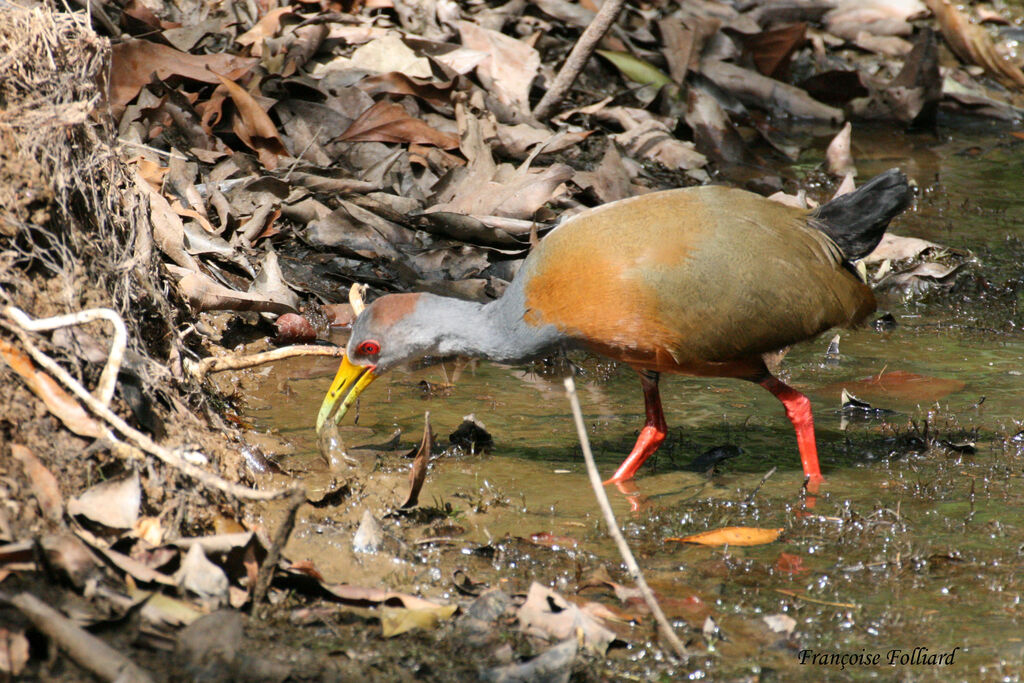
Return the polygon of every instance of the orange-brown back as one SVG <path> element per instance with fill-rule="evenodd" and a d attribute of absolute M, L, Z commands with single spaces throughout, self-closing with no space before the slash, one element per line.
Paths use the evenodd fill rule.
<path fill-rule="evenodd" d="M 653 193 L 592 209 L 574 217 L 547 235 L 524 264 L 526 322 L 535 326 L 551 324 L 595 350 L 638 367 L 703 374 L 734 374 L 716 372 L 713 366 L 747 360 L 809 338 L 829 328 L 858 323 L 875 308 L 871 290 L 845 267 L 840 251 L 826 235 L 807 225 L 808 213 L 741 190 L 713 186 Z"/>

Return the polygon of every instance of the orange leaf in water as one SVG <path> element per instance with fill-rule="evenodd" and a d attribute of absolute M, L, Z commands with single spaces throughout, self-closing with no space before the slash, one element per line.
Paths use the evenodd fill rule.
<path fill-rule="evenodd" d="M 803 558 L 798 555 L 782 552 L 776 561 L 775 565 L 775 569 L 780 572 L 795 574 L 809 571 L 803 564 Z"/>
<path fill-rule="evenodd" d="M 777 540 L 783 530 L 782 528 L 732 527 L 725 527 L 680 538 L 674 537 L 665 539 L 670 541 L 708 545 L 720 545 L 749 546 L 766 544 Z"/>
<path fill-rule="evenodd" d="M 889 400 L 930 403 L 962 390 L 966 385 L 962 380 L 931 377 L 901 370 L 893 370 L 863 379 L 854 381 L 833 383 L 821 389 L 821 393 L 840 395 L 843 388 L 863 400 L 873 403 Z"/>
<path fill-rule="evenodd" d="M 548 532 L 538 532 L 530 536 L 530 541 L 538 545 L 549 547 L 576 548 L 578 544 L 577 540 L 569 536 L 560 536 L 552 534 Z"/>

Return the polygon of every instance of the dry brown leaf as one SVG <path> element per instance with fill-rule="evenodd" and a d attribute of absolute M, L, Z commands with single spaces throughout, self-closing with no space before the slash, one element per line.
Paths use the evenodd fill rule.
<path fill-rule="evenodd" d="M 451 149 L 459 146 L 459 140 L 453 135 L 438 131 L 421 120 L 411 117 L 401 105 L 382 99 L 364 112 L 359 117 L 338 139 L 346 141 L 362 141 L 430 144 L 445 149 Z"/>
<path fill-rule="evenodd" d="M 621 145 L 636 157 L 646 158 L 659 163 L 670 169 L 694 170 L 703 168 L 708 162 L 707 158 L 697 150 L 693 143 L 676 138 L 661 121 L 650 119 L 635 124 L 624 132 L 612 135 L 612 139 Z"/>
<path fill-rule="evenodd" d="M 246 90 L 229 79 L 221 77 L 220 82 L 227 91 L 235 105 L 238 113 L 233 123 L 233 131 L 249 148 L 257 152 L 261 162 L 268 170 L 276 169 L 279 158 L 290 156 L 273 122 L 264 110 Z"/>
<path fill-rule="evenodd" d="M 529 94 L 532 83 L 540 67 L 540 57 L 538 52 L 530 45 L 494 30 L 487 29 L 466 21 L 460 21 L 459 26 L 463 47 L 487 53 L 488 57 L 477 66 L 477 73 L 484 86 L 503 103 L 526 113 L 530 112 Z"/>
<path fill-rule="evenodd" d="M 204 275 L 197 273 L 188 273 L 178 283 L 179 289 L 197 311 L 225 310 L 268 312 L 281 314 L 298 312 L 292 306 L 271 300 L 267 297 L 235 291 L 218 284 Z"/>
<path fill-rule="evenodd" d="M 727 62 L 714 60 L 704 60 L 701 65 L 701 72 L 720 87 L 733 94 L 745 104 L 798 118 L 839 122 L 845 119 L 842 111 L 812 99 L 804 90 Z"/>
<path fill-rule="evenodd" d="M 400 72 L 389 72 L 362 79 L 357 85 L 359 89 L 371 96 L 385 93 L 395 95 L 412 95 L 439 107 L 443 107 L 449 104 L 454 81 L 438 82 L 431 80 L 416 79 Z"/>
<path fill-rule="evenodd" d="M 158 163 L 142 157 L 136 157 L 127 162 L 135 164 L 141 177 L 151 186 L 154 191 L 159 191 L 162 187 L 164 177 L 166 176 L 170 169 L 162 166 Z"/>
<path fill-rule="evenodd" d="M 412 77 L 431 78 L 432 74 L 429 59 L 418 54 L 405 43 L 397 32 L 391 31 L 386 36 L 368 42 L 354 51 L 350 62 L 353 67 L 366 69 L 379 73 L 398 72 Z"/>
<path fill-rule="evenodd" d="M 829 172 L 837 176 L 855 176 L 857 172 L 852 155 L 852 124 L 848 121 L 830 143 L 826 151 L 826 164 Z"/>
<path fill-rule="evenodd" d="M 68 504 L 68 514 L 73 515 L 82 515 L 93 521 L 115 529 L 132 529 L 138 520 L 141 503 L 142 489 L 138 473 L 133 472 L 130 476 L 104 481 L 86 490 L 79 496 L 70 500 Z"/>
<path fill-rule="evenodd" d="M 136 97 L 143 86 L 149 83 L 154 72 L 160 80 L 176 75 L 207 83 L 217 83 L 221 75 L 233 80 L 242 75 L 258 61 L 254 58 L 240 57 L 224 53 L 207 55 L 192 55 L 168 46 L 141 40 L 132 40 L 116 44 L 112 48 L 109 90 L 109 99 L 115 118 L 119 118 L 126 104 Z"/>
<path fill-rule="evenodd" d="M 250 29 L 236 38 L 236 42 L 243 46 L 253 45 L 249 53 L 256 57 L 262 56 L 263 39 L 273 37 L 279 31 L 283 17 L 294 13 L 294 7 L 280 7 L 268 12 Z"/>
<path fill-rule="evenodd" d="M 54 522 L 59 522 L 63 515 L 63 500 L 57 480 L 50 470 L 26 447 L 20 444 L 11 444 L 11 454 L 14 460 L 19 461 L 30 482 L 32 493 L 45 517 Z"/>
<path fill-rule="evenodd" d="M 154 242 L 160 250 L 179 266 L 194 271 L 199 269 L 197 261 L 187 252 L 184 245 L 185 229 L 180 217 L 173 211 L 164 196 L 153 189 L 137 170 L 132 176 L 136 186 L 149 200 L 149 217 L 152 225 Z"/>
<path fill-rule="evenodd" d="M 706 545 L 719 545 L 748 546 L 767 544 L 776 541 L 782 532 L 783 528 L 772 528 L 738 527 L 725 527 L 680 538 L 675 537 L 664 539 L 668 541 L 691 543 Z"/>
<path fill-rule="evenodd" d="M 283 77 L 291 76 L 306 64 L 319 50 L 328 34 L 329 30 L 325 24 L 311 24 L 297 28 L 294 32 L 292 42 L 288 45 L 284 59 L 284 64 L 281 73 Z"/>
<path fill-rule="evenodd" d="M 418 503 L 418 498 L 427 474 L 427 467 L 433 445 L 434 438 L 429 419 L 430 412 L 426 412 L 424 420 L 424 433 L 410 472 L 410 488 L 409 493 L 405 501 L 400 507 L 405 508 L 415 507 Z"/>
<path fill-rule="evenodd" d="M 550 639 L 562 640 L 578 634 L 585 646 L 603 654 L 616 635 L 594 617 L 569 602 L 562 596 L 535 581 L 531 586 L 525 602 L 517 614 L 521 629 L 527 634 Z"/>
<path fill-rule="evenodd" d="M 920 238 L 902 236 L 886 232 L 874 250 L 863 259 L 864 263 L 869 265 L 882 262 L 887 260 L 896 261 L 913 259 L 919 257 L 927 250 L 946 251 L 948 247 Z"/>
<path fill-rule="evenodd" d="M 229 597 L 229 579 L 221 568 L 209 560 L 199 544 L 193 544 L 187 552 L 175 577 L 178 584 L 181 588 L 217 605 L 225 604 Z"/>
<path fill-rule="evenodd" d="M 1018 66 L 1010 62 L 997 53 L 991 37 L 982 27 L 972 24 L 964 14 L 958 9 L 944 0 L 925 0 L 935 16 L 944 37 L 954 52 L 964 61 L 981 66 L 991 75 L 1009 85 L 1015 86 L 1019 89 L 1024 88 L 1024 74 Z"/>
<path fill-rule="evenodd" d="M 0 627 L 0 673 L 17 678 L 23 670 L 29 659 L 29 643 L 23 631 L 12 631 L 5 627 Z"/>
<path fill-rule="evenodd" d="M 790 60 L 795 51 L 806 42 L 807 23 L 797 23 L 766 31 L 750 36 L 743 36 L 742 41 L 745 49 L 750 55 L 758 71 L 765 76 L 781 80 L 787 80 L 788 76 Z"/>
<path fill-rule="evenodd" d="M 79 436 L 96 438 L 104 434 L 104 428 L 90 416 L 80 404 L 60 387 L 49 375 L 37 369 L 29 357 L 4 339 L 0 339 L 0 357 L 16 372 L 21 376 L 29 387 L 46 405 L 49 411 L 60 420 L 66 427 Z"/>

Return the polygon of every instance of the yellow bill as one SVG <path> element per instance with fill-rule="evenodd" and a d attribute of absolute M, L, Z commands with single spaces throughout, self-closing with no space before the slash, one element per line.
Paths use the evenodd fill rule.
<path fill-rule="evenodd" d="M 352 364 L 346 355 L 342 361 L 335 378 L 321 405 L 316 424 L 317 432 L 321 431 L 325 423 L 333 416 L 335 423 L 339 423 L 351 406 L 366 387 L 370 385 L 378 376 L 374 371 L 375 366 L 360 366 Z"/>

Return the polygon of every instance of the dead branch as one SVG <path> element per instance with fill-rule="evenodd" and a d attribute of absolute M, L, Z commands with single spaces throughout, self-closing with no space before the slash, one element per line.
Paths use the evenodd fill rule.
<path fill-rule="evenodd" d="M 272 500 L 289 494 L 291 489 L 260 491 L 232 483 L 187 461 L 180 455 L 156 443 L 148 436 L 131 427 L 91 394 L 73 377 L 57 363 L 37 348 L 29 336 L 19 325 L 0 322 L 0 326 L 16 335 L 34 360 L 74 394 L 88 407 L 91 412 L 129 439 L 140 449 L 206 486 L 243 500 L 256 501 Z M 104 428 L 103 438 L 115 446 L 112 450 L 120 455 L 134 447 L 120 441 L 109 428 Z M 9 307 L 5 307 L 4 313 L 8 313 Z"/>
<path fill-rule="evenodd" d="M 666 638 L 678 657 L 685 660 L 688 655 L 686 648 L 676 635 L 646 582 L 639 566 L 618 526 L 593 457 L 573 379 L 569 376 L 564 383 L 571 406 L 590 481 L 609 530 L 628 569 L 649 608 L 654 616 Z"/>
<path fill-rule="evenodd" d="M 38 629 L 51 639 L 79 665 L 106 681 L 143 682 L 154 680 L 150 674 L 137 666 L 129 659 L 97 637 L 84 630 L 53 608 L 29 593 L 21 593 L 6 600 L 15 606 Z"/>
<path fill-rule="evenodd" d="M 244 355 L 229 355 L 206 358 L 196 363 L 188 363 L 188 370 L 196 379 L 201 380 L 209 373 L 252 367 L 292 357 L 305 356 L 322 356 L 339 357 L 344 356 L 344 347 L 311 345 L 296 345 L 259 353 Z"/>
<path fill-rule="evenodd" d="M 551 85 L 534 110 L 533 115 L 535 119 L 542 121 L 550 117 L 556 107 L 560 104 L 591 56 L 597 44 L 604 36 L 614 22 L 624 4 L 624 0 L 605 0 L 592 21 L 583 32 Z"/>
<path fill-rule="evenodd" d="M 268 553 L 260 567 L 253 593 L 253 610 L 257 609 L 264 599 L 268 590 L 275 571 L 280 560 L 282 550 L 294 528 L 298 509 L 307 499 L 305 490 L 295 486 L 289 494 L 287 513 L 276 533 Z"/>
<path fill-rule="evenodd" d="M 94 393 L 104 406 L 109 406 L 113 396 L 127 343 L 127 330 L 122 318 L 116 311 L 108 308 L 89 309 L 75 313 L 34 320 L 17 307 L 9 306 L 4 309 L 5 314 L 24 329 L 32 331 L 49 330 L 76 325 L 82 325 L 100 319 L 106 320 L 113 325 L 114 333 L 107 362 L 102 372 Z"/>

